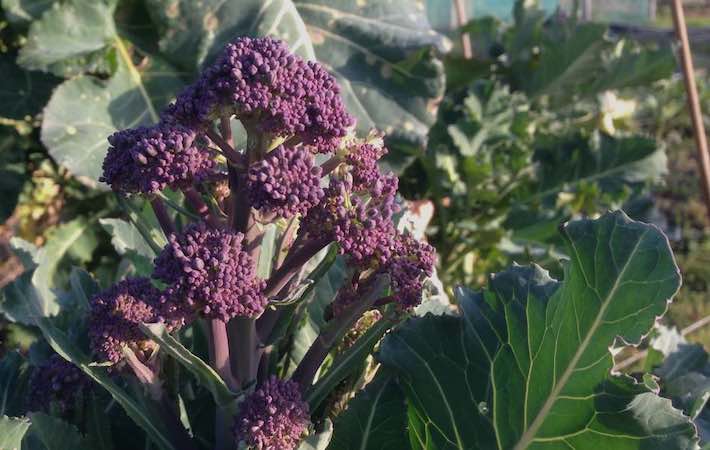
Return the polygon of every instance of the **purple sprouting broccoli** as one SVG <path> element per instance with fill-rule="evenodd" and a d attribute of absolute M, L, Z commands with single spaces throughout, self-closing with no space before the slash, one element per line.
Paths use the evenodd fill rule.
<path fill-rule="evenodd" d="M 298 384 L 289 380 L 282 380 L 272 376 L 247 397 L 241 405 L 241 409 L 235 420 L 234 433 L 237 442 L 243 442 L 249 448 L 260 450 L 291 450 L 296 448 L 307 431 L 310 421 L 308 404 L 303 400 Z"/>
<path fill-rule="evenodd" d="M 354 119 L 347 112 L 341 99 L 335 78 L 317 63 L 305 61 L 290 53 L 284 42 L 271 38 L 256 38 L 242 37 L 228 44 L 215 63 L 205 70 L 198 81 L 184 90 L 163 114 L 163 120 L 181 123 L 194 128 L 205 128 L 211 126 L 211 122 L 221 116 L 233 114 L 248 127 L 255 127 L 258 132 L 288 139 L 293 138 L 322 152 L 330 152 L 337 143 L 354 123 Z"/>
<path fill-rule="evenodd" d="M 122 193 L 155 193 L 167 187 L 178 189 L 190 186 L 208 176 L 215 165 L 213 153 L 207 148 L 207 139 L 185 127 L 174 124 L 159 124 L 154 126 L 123 130 L 115 133 L 108 138 L 110 146 L 103 163 L 103 174 L 100 180 L 110 185 L 113 190 Z"/>
<path fill-rule="evenodd" d="M 354 190 L 368 190 L 380 182 L 383 176 L 376 162 L 389 152 L 383 144 L 382 135 L 376 132 L 372 132 L 366 141 L 355 143 L 348 148 L 348 152 L 345 158 L 346 163 L 351 167 L 350 173 L 352 174 Z"/>
<path fill-rule="evenodd" d="M 257 317 L 264 310 L 267 300 L 262 293 L 264 282 L 258 279 L 255 274 L 254 261 L 243 248 L 244 234 L 220 229 L 213 229 L 201 222 L 192 225 L 179 235 L 171 235 L 168 243 L 156 260 L 153 276 L 169 285 L 162 294 L 163 302 L 167 305 L 171 305 L 179 311 L 187 311 L 207 317 L 226 321 L 237 316 L 246 317 Z"/>
<path fill-rule="evenodd" d="M 320 185 L 321 173 L 321 168 L 314 165 L 314 158 L 312 154 L 301 146 L 295 147 L 281 146 L 268 154 L 266 158 L 253 164 L 249 169 L 248 174 L 247 187 L 251 202 L 253 207 L 262 211 L 275 213 L 278 217 L 289 218 L 299 214 L 303 215 L 320 201 L 325 194 Z"/>
<path fill-rule="evenodd" d="M 303 228 L 313 236 L 327 235 L 332 240 L 338 243 L 341 253 L 347 255 L 352 263 L 359 266 L 376 266 L 385 262 L 390 256 L 396 231 L 393 221 L 393 215 L 400 210 L 395 200 L 397 177 L 382 177 L 372 186 L 370 192 L 357 192 L 353 190 L 352 177 L 347 176 L 342 179 L 333 178 L 322 202 L 316 207 L 310 210 L 304 219 Z"/>
<path fill-rule="evenodd" d="M 53 354 L 39 366 L 35 368 L 30 376 L 28 397 L 30 410 L 37 411 L 49 411 L 53 406 L 57 407 L 60 415 L 65 416 L 71 414 L 78 401 L 91 386 L 91 381 L 80 369 L 57 354 Z"/>
<path fill-rule="evenodd" d="M 394 302 L 401 308 L 406 309 L 416 306 L 421 302 L 424 280 L 432 275 L 436 260 L 436 256 L 434 248 L 426 242 L 418 241 L 410 235 L 399 234 L 395 240 L 391 257 L 387 262 L 383 269 L 390 276 Z"/>
<path fill-rule="evenodd" d="M 135 353 L 140 356 L 149 354 L 154 348 L 153 343 L 147 339 L 139 327 L 140 323 L 165 321 L 171 330 L 176 328 L 178 322 L 166 318 L 159 303 L 160 293 L 147 278 L 127 278 L 108 289 L 93 296 L 90 301 L 89 333 L 90 343 L 94 354 L 99 358 L 116 364 L 123 360 L 122 346 L 127 346 Z"/>

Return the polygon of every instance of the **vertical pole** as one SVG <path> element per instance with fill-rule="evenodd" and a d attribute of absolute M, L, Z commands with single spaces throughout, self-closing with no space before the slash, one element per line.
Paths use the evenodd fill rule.
<path fill-rule="evenodd" d="M 456 12 L 457 23 L 459 28 L 464 26 L 467 21 L 467 16 L 465 10 L 464 4 L 464 0 L 454 0 L 454 4 Z M 463 53 L 465 59 L 471 59 L 473 56 L 472 48 L 469 33 L 461 33 L 461 41 Z"/>
<path fill-rule="evenodd" d="M 698 154 L 698 161 L 700 165 L 701 177 L 702 182 L 701 189 L 703 193 L 706 206 L 706 212 L 710 217 L 710 157 L 708 150 L 707 142 L 701 109 L 694 74 L 694 70 L 684 13 L 681 0 L 673 0 L 672 6 L 675 30 L 680 42 L 680 54 L 688 101 Z"/>

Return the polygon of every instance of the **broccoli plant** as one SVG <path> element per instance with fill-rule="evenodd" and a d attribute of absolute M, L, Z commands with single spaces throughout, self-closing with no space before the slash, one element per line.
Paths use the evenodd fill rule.
<path fill-rule="evenodd" d="M 77 229 L 39 249 L 19 239 L 13 244 L 27 271 L 4 291 L 3 311 L 9 319 L 37 328 L 43 337 L 26 356 L 11 352 L 0 365 L 1 406 L 0 448 L 150 448 L 182 450 L 247 448 L 261 450 L 385 448 L 458 449 L 592 448 L 603 444 L 622 449 L 688 449 L 697 446 L 697 434 L 689 419 L 658 395 L 657 386 L 608 373 L 613 363 L 609 348 L 618 340 L 635 345 L 665 310 L 681 279 L 666 240 L 655 227 L 632 221 L 620 212 L 564 225 L 562 234 L 572 256 L 563 281 L 552 280 L 540 267 L 515 267 L 492 278 L 489 292 L 458 291 L 458 305 L 448 314 L 418 316 L 436 260 L 434 248 L 398 227 L 398 178 L 377 165 L 387 151 L 380 131 L 358 138 L 334 77 L 320 65 L 291 54 L 284 43 L 274 38 L 240 38 L 228 43 L 216 60 L 163 111 L 157 124 L 121 130 L 111 135 L 100 179 L 114 191 L 128 218 L 105 221 L 124 257 L 113 284 L 101 288 L 86 271 L 72 270 L 67 291 L 49 285 Z M 245 148 L 234 145 L 235 130 L 247 135 Z"/>

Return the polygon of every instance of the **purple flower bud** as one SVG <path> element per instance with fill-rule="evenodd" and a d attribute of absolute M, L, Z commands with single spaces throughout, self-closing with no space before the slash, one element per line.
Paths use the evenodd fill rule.
<path fill-rule="evenodd" d="M 154 277 L 168 284 L 160 300 L 167 309 L 178 315 L 182 313 L 188 316 L 198 312 L 206 317 L 219 319 L 226 321 L 236 316 L 257 317 L 262 313 L 267 301 L 262 293 L 264 282 L 256 278 L 254 264 L 251 257 L 242 247 L 243 234 L 208 228 L 203 222 L 191 226 L 178 235 L 171 235 L 168 243 L 155 261 Z"/>
<path fill-rule="evenodd" d="M 103 163 L 103 174 L 99 181 L 108 183 L 114 191 L 126 193 L 153 193 L 166 187 L 175 188 L 187 187 L 207 176 L 215 164 L 210 152 L 202 142 L 202 138 L 186 128 L 178 125 L 159 124 L 154 126 L 123 130 L 115 133 L 108 138 L 110 146 Z"/>
<path fill-rule="evenodd" d="M 427 277 L 432 275 L 436 260 L 436 256 L 434 248 L 426 242 L 418 241 L 410 235 L 399 234 L 394 243 L 391 257 L 383 270 L 390 275 L 393 295 L 397 304 L 405 309 L 417 306 L 421 301 L 424 281 Z"/>
<path fill-rule="evenodd" d="M 160 293 L 147 278 L 127 278 L 108 289 L 95 295 L 90 301 L 89 334 L 91 347 L 95 355 L 103 360 L 118 363 L 123 359 L 122 346 L 127 345 L 134 351 L 139 351 L 151 346 L 139 327 L 140 323 L 165 321 L 170 329 L 177 327 L 178 323 L 166 318 L 160 306 L 159 299 Z"/>
<path fill-rule="evenodd" d="M 52 404 L 57 406 L 61 415 L 69 415 L 81 394 L 91 387 L 91 381 L 80 369 L 57 354 L 54 354 L 33 370 L 29 380 L 29 387 L 28 398 L 30 411 L 49 411 Z"/>
<path fill-rule="evenodd" d="M 302 147 L 289 147 L 281 146 L 268 154 L 265 159 L 252 165 L 249 170 L 247 182 L 247 187 L 250 199 L 254 207 L 269 212 L 275 212 L 279 217 L 290 218 L 297 214 L 304 214 L 312 207 L 320 201 L 324 194 L 323 190 L 320 186 L 321 168 L 314 165 L 313 155 Z"/>
<path fill-rule="evenodd" d="M 297 136 L 304 144 L 310 145 L 323 152 L 332 151 L 333 147 L 354 123 L 354 119 L 347 112 L 339 95 L 339 90 L 335 78 L 317 63 L 305 61 L 290 54 L 284 42 L 271 38 L 257 38 L 241 37 L 226 46 L 223 52 L 212 66 L 208 67 L 197 82 L 185 89 L 163 114 L 163 120 L 180 123 L 192 128 L 203 128 L 211 125 L 211 121 L 223 114 L 235 114 L 237 118 L 246 122 L 255 122 L 261 132 L 283 137 Z"/>
<path fill-rule="evenodd" d="M 249 448 L 257 450 L 292 450 L 296 448 L 307 431 L 310 421 L 308 404 L 302 399 L 298 384 L 290 380 L 281 380 L 272 376 L 247 397 L 240 406 L 240 410 L 235 420 L 234 433 L 237 443 L 242 442 Z"/>

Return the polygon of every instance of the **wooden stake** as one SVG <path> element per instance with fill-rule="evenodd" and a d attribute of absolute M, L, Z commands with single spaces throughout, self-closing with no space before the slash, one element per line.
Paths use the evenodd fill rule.
<path fill-rule="evenodd" d="M 681 0 L 673 0 L 672 6 L 675 30 L 680 42 L 680 53 L 683 73 L 692 123 L 694 131 L 702 180 L 701 188 L 704 196 L 706 208 L 706 212 L 710 217 L 710 158 L 700 104 L 695 80 L 693 63 L 689 43 L 687 29 Z"/>
<path fill-rule="evenodd" d="M 463 27 L 467 22 L 467 17 L 464 5 L 463 0 L 454 0 L 454 5 L 455 7 L 457 20 L 459 28 Z M 469 33 L 461 33 L 461 41 L 463 53 L 465 59 L 471 59 L 473 56 L 472 48 Z"/>

